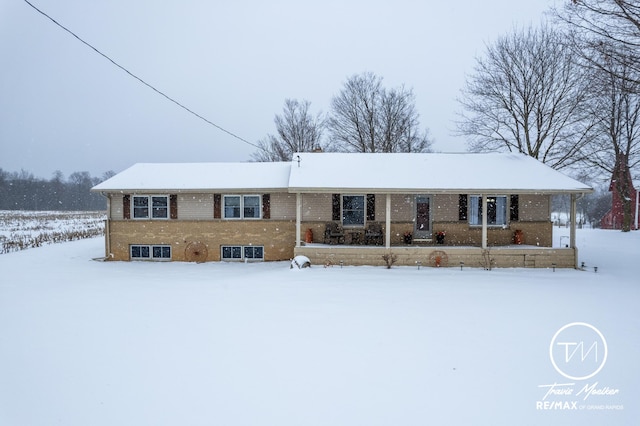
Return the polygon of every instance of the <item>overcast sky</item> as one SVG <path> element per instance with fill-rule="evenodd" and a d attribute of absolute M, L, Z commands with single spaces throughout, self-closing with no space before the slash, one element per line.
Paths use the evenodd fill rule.
<path fill-rule="evenodd" d="M 214 123 L 253 143 L 274 131 L 273 116 L 281 112 L 286 98 L 310 100 L 313 112 L 328 112 L 331 98 L 339 92 L 348 76 L 368 71 L 382 77 L 385 87 L 405 86 L 413 88 L 422 126 L 429 128 L 436 151 L 466 151 L 465 140 L 451 135 L 459 106 L 455 101 L 467 75 L 473 72 L 475 57 L 483 54 L 486 44 L 516 27 L 539 23 L 554 0 L 519 2 L 511 0 L 464 0 L 451 2 L 407 0 L 385 1 L 374 0 L 306 2 L 295 0 L 252 1 L 156 0 L 32 0 L 33 4 L 136 75 Z M 47 179 L 58 169 L 66 176 L 78 170 L 100 176 L 109 169 L 118 172 L 137 162 L 247 161 L 256 149 L 193 116 L 135 80 L 20 0 L 0 0 L 0 168 L 9 172 L 25 170 Z"/>

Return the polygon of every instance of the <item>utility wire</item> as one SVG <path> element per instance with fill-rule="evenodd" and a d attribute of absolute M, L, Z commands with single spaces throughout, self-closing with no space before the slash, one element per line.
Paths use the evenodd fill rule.
<path fill-rule="evenodd" d="M 118 63 L 89 43 L 67 28 L 43 11 L 38 8 L 29 1 L 27 0 L 23 0 L 32 8 L 50 20 L 56 25 L 73 36 L 75 38 L 120 69 L 144 85 L 191 114 L 231 136 L 247 144 L 262 150 L 263 148 L 227 130 L 192 110 L 178 101 L 163 92 L 131 72 L 126 68 Z"/>

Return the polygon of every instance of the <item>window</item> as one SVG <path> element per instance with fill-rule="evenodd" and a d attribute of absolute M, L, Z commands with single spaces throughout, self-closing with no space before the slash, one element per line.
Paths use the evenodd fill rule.
<path fill-rule="evenodd" d="M 223 246 L 222 249 L 222 256 L 223 260 L 241 260 L 242 258 L 242 247 L 240 246 Z"/>
<path fill-rule="evenodd" d="M 246 195 L 242 196 L 238 195 L 224 195 L 224 219 L 259 219 L 261 214 L 261 203 L 259 195 Z"/>
<path fill-rule="evenodd" d="M 233 261 L 239 261 L 246 260 L 244 261 L 260 260 L 264 259 L 264 246 L 221 246 L 221 254 L 222 260 Z"/>
<path fill-rule="evenodd" d="M 365 205 L 364 196 L 360 195 L 344 195 L 342 198 L 342 217 L 343 225 L 347 226 L 354 225 L 364 225 L 365 211 Z"/>
<path fill-rule="evenodd" d="M 130 256 L 131 260 L 171 260 L 171 247 L 163 245 L 130 245 Z"/>
<path fill-rule="evenodd" d="M 147 219 L 151 218 L 156 219 L 165 219 L 169 217 L 169 196 L 133 196 L 133 219 Z"/>
<path fill-rule="evenodd" d="M 261 207 L 260 200 L 260 196 L 243 196 L 243 218 L 260 218 Z"/>
<path fill-rule="evenodd" d="M 224 218 L 240 218 L 241 204 L 241 196 L 224 196 Z"/>
<path fill-rule="evenodd" d="M 245 246 L 244 249 L 244 258 L 247 259 L 258 259 L 260 260 L 264 258 L 263 251 L 263 247 L 261 246 Z"/>
<path fill-rule="evenodd" d="M 506 218 L 507 196 L 487 196 L 487 225 L 492 226 L 501 226 L 507 224 Z M 482 196 L 470 196 L 469 217 L 469 221 L 470 225 L 482 225 Z"/>

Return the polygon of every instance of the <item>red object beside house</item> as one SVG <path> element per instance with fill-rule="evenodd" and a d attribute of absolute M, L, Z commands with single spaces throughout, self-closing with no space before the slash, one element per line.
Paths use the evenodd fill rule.
<path fill-rule="evenodd" d="M 630 189 L 629 196 L 631 200 L 631 229 L 637 230 L 639 225 L 638 221 L 639 217 L 640 201 L 639 190 L 634 187 L 627 161 L 627 157 L 621 154 L 617 160 L 614 169 L 609 189 L 612 194 L 612 208 L 602 217 L 600 225 L 602 229 L 622 229 L 623 217 L 623 202 L 621 197 L 614 187 L 618 179 L 625 179 Z"/>

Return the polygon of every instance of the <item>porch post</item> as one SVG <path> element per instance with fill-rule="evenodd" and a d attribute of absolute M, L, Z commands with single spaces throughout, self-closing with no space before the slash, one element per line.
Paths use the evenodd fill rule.
<path fill-rule="evenodd" d="M 485 249 L 487 248 L 487 198 L 486 194 L 482 194 L 481 196 L 482 202 L 482 248 Z"/>
<path fill-rule="evenodd" d="M 111 259 L 111 236 L 110 232 L 111 212 L 111 193 L 105 195 L 107 203 L 107 217 L 105 221 L 105 258 Z"/>
<path fill-rule="evenodd" d="M 300 247 L 301 245 L 301 223 L 302 201 L 302 197 L 301 193 L 297 192 L 296 195 L 296 247 Z"/>
<path fill-rule="evenodd" d="M 576 243 L 575 237 L 576 205 L 576 195 L 571 193 L 570 212 L 570 247 L 575 249 Z"/>
<path fill-rule="evenodd" d="M 391 194 L 387 193 L 386 195 L 386 199 L 385 222 L 385 246 L 387 249 L 390 248 L 391 230 Z"/>

